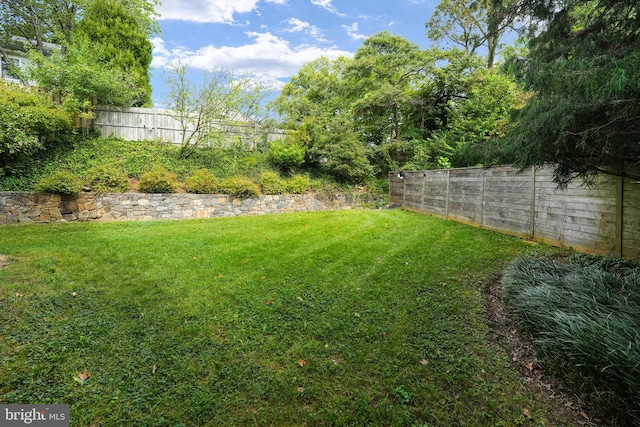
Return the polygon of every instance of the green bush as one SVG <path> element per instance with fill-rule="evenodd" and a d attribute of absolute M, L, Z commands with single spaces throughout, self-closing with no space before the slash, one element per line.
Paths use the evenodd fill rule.
<path fill-rule="evenodd" d="M 277 195 L 285 193 L 286 189 L 285 183 L 276 172 L 263 172 L 260 177 L 260 182 L 263 194 L 270 195 Z"/>
<path fill-rule="evenodd" d="M 632 419 L 640 423 L 640 402 L 637 398 L 640 394 L 640 269 L 622 260 L 613 261 L 600 258 L 580 256 L 567 262 L 550 259 L 522 258 L 513 262 L 507 270 L 503 282 L 508 305 L 522 330 L 530 336 L 544 361 L 557 372 L 565 376 L 575 389 L 594 409 L 594 415 L 617 418 L 621 425 L 631 425 Z"/>
<path fill-rule="evenodd" d="M 72 133 L 74 126 L 73 116 L 62 107 L 55 105 L 48 96 L 29 91 L 15 85 L 0 82 L 0 175 L 12 173 L 12 167 L 20 157 L 28 156 L 67 135 Z"/>
<path fill-rule="evenodd" d="M 151 170 L 143 175 L 140 180 L 138 189 L 142 192 L 149 193 L 173 193 L 177 187 L 177 174 L 170 172 L 162 166 L 154 166 Z"/>
<path fill-rule="evenodd" d="M 222 187 L 223 192 L 231 196 L 240 197 L 251 197 L 258 196 L 260 192 L 259 186 L 252 181 L 248 178 L 241 176 L 234 177 L 230 177 L 224 180 Z"/>
<path fill-rule="evenodd" d="M 220 182 L 213 174 L 206 169 L 198 169 L 184 183 L 185 188 L 189 193 L 204 194 L 213 194 L 220 191 Z"/>
<path fill-rule="evenodd" d="M 302 175 L 294 175 L 286 181 L 286 192 L 294 194 L 303 194 L 309 191 L 311 187 L 311 183 L 310 179 L 306 176 Z"/>
<path fill-rule="evenodd" d="M 126 192 L 130 187 L 130 183 L 127 175 L 119 167 L 104 165 L 91 167 L 86 174 L 88 186 L 94 191 L 98 193 L 117 192 Z"/>
<path fill-rule="evenodd" d="M 306 148 L 298 142 L 288 139 L 283 141 L 273 141 L 269 143 L 269 158 L 272 164 L 284 171 L 291 171 L 302 165 L 304 162 Z"/>
<path fill-rule="evenodd" d="M 57 171 L 45 177 L 38 182 L 35 187 L 36 191 L 63 194 L 72 194 L 80 192 L 83 187 L 83 183 L 81 179 L 69 171 Z"/>

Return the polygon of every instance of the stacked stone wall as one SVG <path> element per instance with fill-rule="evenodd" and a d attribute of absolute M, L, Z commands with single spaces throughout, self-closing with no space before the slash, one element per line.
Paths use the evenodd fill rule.
<path fill-rule="evenodd" d="M 298 195 L 278 195 L 239 199 L 225 195 L 114 193 L 103 194 L 81 193 L 74 195 L 62 195 L 43 193 L 19 192 L 0 192 L 0 224 L 37 222 L 38 223 L 84 221 L 108 221 L 207 218 L 292 212 L 349 209 L 358 205 L 343 195 L 335 195 L 329 200 L 321 199 L 312 194 Z"/>

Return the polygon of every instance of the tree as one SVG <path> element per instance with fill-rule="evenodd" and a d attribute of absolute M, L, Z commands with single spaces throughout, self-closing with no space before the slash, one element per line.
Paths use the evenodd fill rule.
<path fill-rule="evenodd" d="M 180 157 L 185 158 L 191 155 L 199 147 L 204 144 L 212 144 L 223 145 L 231 143 L 230 135 L 234 133 L 254 143 L 269 131 L 269 110 L 265 103 L 266 89 L 264 85 L 247 74 L 239 75 L 229 70 L 219 68 L 204 72 L 201 85 L 194 85 L 188 78 L 189 66 L 184 63 L 177 63 L 170 68 L 167 80 L 169 91 L 168 99 L 175 118 L 180 123 L 181 133 L 181 144 Z"/>
<path fill-rule="evenodd" d="M 299 71 L 283 88 L 280 95 L 275 102 L 279 112 L 285 118 L 285 126 L 296 131 L 297 138 L 306 148 L 305 164 L 316 168 L 333 176 L 338 180 L 350 182 L 362 182 L 373 175 L 373 170 L 367 159 L 365 147 L 361 141 L 354 125 L 351 110 L 351 101 L 347 95 L 348 90 L 345 78 L 346 69 L 352 63 L 351 59 L 343 57 L 332 60 L 322 57 L 304 65 Z"/>
<path fill-rule="evenodd" d="M 7 40 L 14 36 L 19 36 L 31 41 L 38 52 L 44 53 L 44 42 L 66 44 L 70 42 L 73 31 L 86 10 L 90 9 L 96 0 L 0 0 L 0 38 Z M 160 4 L 160 0 L 122 0 L 117 2 L 135 17 L 137 23 L 147 37 L 159 32 L 159 27 L 157 21 L 159 15 L 154 8 Z"/>
<path fill-rule="evenodd" d="M 149 69 L 152 58 L 152 46 L 145 32 L 132 12 L 124 8 L 120 1 L 114 0 L 94 0 L 92 4 L 86 9 L 83 17 L 78 23 L 72 35 L 73 44 L 91 47 L 94 51 L 93 57 L 101 64 L 105 64 L 107 68 L 120 70 L 131 78 L 139 92 L 132 105 L 137 106 L 150 104 L 151 88 L 149 74 Z"/>
<path fill-rule="evenodd" d="M 108 67 L 101 63 L 92 46 L 88 43 L 70 45 L 65 51 L 56 51 L 50 57 L 35 53 L 31 55 L 32 65 L 29 70 L 30 76 L 38 82 L 39 86 L 67 98 L 70 103 L 72 98 L 77 101 L 79 109 L 87 109 L 94 102 L 101 104 L 121 106 L 131 106 L 138 97 L 139 91 L 136 83 L 128 73 L 116 67 Z"/>
<path fill-rule="evenodd" d="M 81 0 L 0 0 L 0 33 L 5 41 L 9 40 L 13 35 L 21 37 L 32 42 L 35 49 L 42 54 L 46 53 L 44 48 L 45 42 L 60 43 L 69 41 L 69 37 L 77 21 L 81 6 Z"/>
<path fill-rule="evenodd" d="M 514 25 L 518 14 L 518 2 L 514 0 L 441 0 L 430 19 L 426 22 L 427 36 L 435 42 L 442 42 L 446 40 L 462 48 L 469 54 L 477 54 L 478 49 L 484 47 L 487 51 L 487 65 L 490 69 L 494 64 L 497 52 L 501 39 L 507 30 L 515 29 Z"/>
<path fill-rule="evenodd" d="M 539 19 L 544 25 L 544 30 L 530 43 L 531 53 L 526 60 L 525 77 L 527 88 L 534 91 L 534 97 L 517 115 L 518 125 L 509 135 L 511 157 L 520 167 L 551 163 L 556 164 L 555 179 L 561 187 L 577 177 L 589 180 L 597 172 L 640 178 L 637 169 L 640 164 L 640 70 L 637 66 L 640 62 L 640 6 L 633 0 L 563 1 L 535 0 L 527 2 L 529 19 Z"/>
<path fill-rule="evenodd" d="M 416 45 L 399 36 L 386 32 L 382 32 L 367 39 L 358 50 L 346 71 L 350 97 L 354 100 L 352 106 L 355 124 L 366 139 L 367 144 L 379 145 L 402 138 L 403 108 L 409 104 L 415 87 L 421 79 L 425 78 L 427 67 L 430 65 L 424 52 Z"/>

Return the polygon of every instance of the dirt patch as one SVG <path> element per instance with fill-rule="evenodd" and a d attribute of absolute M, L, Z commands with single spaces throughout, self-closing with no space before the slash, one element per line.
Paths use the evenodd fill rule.
<path fill-rule="evenodd" d="M 7 266 L 9 264 L 10 260 L 8 256 L 0 254 L 0 270 L 1 270 Z"/>
<path fill-rule="evenodd" d="M 546 372 L 542 363 L 536 356 L 534 349 L 530 342 L 522 335 L 518 331 L 514 321 L 510 317 L 505 307 L 501 278 L 497 275 L 490 278 L 485 285 L 484 289 L 491 325 L 493 329 L 496 341 L 503 347 L 509 356 L 512 367 L 520 373 L 529 387 L 540 399 L 548 404 L 558 416 L 572 426 L 603 427 L 611 425 L 592 418 L 588 415 L 588 410 L 582 406 L 580 400 L 565 386 L 561 380 Z"/>

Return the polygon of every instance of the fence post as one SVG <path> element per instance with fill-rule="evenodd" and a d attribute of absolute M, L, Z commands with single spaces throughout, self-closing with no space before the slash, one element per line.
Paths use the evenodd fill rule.
<path fill-rule="evenodd" d="M 620 177 L 618 177 L 616 188 L 616 211 L 615 234 L 615 243 L 616 251 L 618 256 L 623 257 L 624 250 L 623 247 L 623 240 L 624 224 L 623 220 L 624 200 L 624 171 L 622 165 Z"/>
<path fill-rule="evenodd" d="M 448 220 L 449 216 L 449 212 L 450 184 L 450 174 L 451 170 L 447 168 L 447 175 L 446 194 L 446 198 L 445 209 L 446 217 Z"/>
<path fill-rule="evenodd" d="M 536 182 L 536 166 L 533 166 L 532 169 L 531 176 L 530 209 L 530 222 L 529 229 L 530 239 L 535 239 L 535 231 L 536 209 L 536 196 L 535 192 Z"/>

